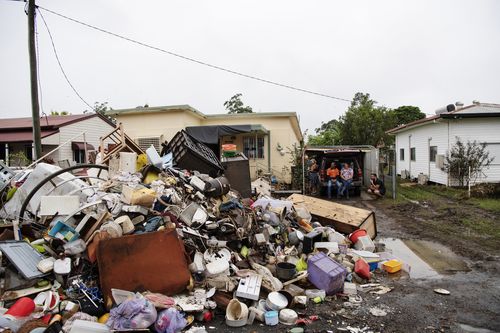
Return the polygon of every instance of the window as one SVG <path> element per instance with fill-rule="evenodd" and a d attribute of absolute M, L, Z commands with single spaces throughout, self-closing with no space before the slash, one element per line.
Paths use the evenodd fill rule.
<path fill-rule="evenodd" d="M 255 158 L 259 159 L 263 159 L 264 157 L 264 137 L 252 137 L 248 136 L 243 138 L 243 152 L 247 158 L 251 159 Z"/>
<path fill-rule="evenodd" d="M 137 143 L 141 149 L 145 150 L 144 151 L 150 147 L 152 145 L 153 145 L 159 153 L 160 149 L 160 137 L 146 137 L 142 138 L 137 138 Z"/>
<path fill-rule="evenodd" d="M 411 161 L 415 161 L 416 159 L 416 148 L 411 148 L 410 151 L 410 157 Z"/>
<path fill-rule="evenodd" d="M 430 146 L 429 151 L 429 158 L 430 162 L 436 162 L 437 148 L 437 146 Z"/>
<path fill-rule="evenodd" d="M 77 150 L 73 150 L 73 159 L 75 162 L 80 164 L 85 163 L 85 150 L 75 149 Z"/>
<path fill-rule="evenodd" d="M 405 157 L 405 151 L 402 147 L 400 150 L 400 161 L 404 161 Z"/>

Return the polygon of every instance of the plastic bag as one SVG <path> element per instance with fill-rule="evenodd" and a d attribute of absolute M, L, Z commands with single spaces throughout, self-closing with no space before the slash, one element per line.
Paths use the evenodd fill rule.
<path fill-rule="evenodd" d="M 305 258 L 301 258 L 297 261 L 296 265 L 296 269 L 298 272 L 307 270 L 307 262 L 303 259 Z"/>
<path fill-rule="evenodd" d="M 81 239 L 77 239 L 77 240 L 67 243 L 63 245 L 64 251 L 66 255 L 75 255 L 84 252 L 86 248 L 86 246 L 85 242 Z"/>
<path fill-rule="evenodd" d="M 128 299 L 122 303 L 117 307 L 112 309 L 110 312 L 110 316 L 106 324 L 109 327 L 115 330 L 126 329 L 145 329 L 154 323 L 157 317 L 157 312 L 153 304 L 144 298 Z"/>
<path fill-rule="evenodd" d="M 179 311 L 174 308 L 170 308 L 159 313 L 159 314 L 155 324 L 155 328 L 158 333 L 171 333 L 180 332 L 187 324 L 186 320 Z"/>
<path fill-rule="evenodd" d="M 72 327 L 75 320 L 83 320 L 93 322 L 97 322 L 97 317 L 93 316 L 90 315 L 83 312 L 77 312 L 72 316 L 64 322 L 64 324 L 62 328 L 64 333 L 68 333 L 70 332 Z"/>

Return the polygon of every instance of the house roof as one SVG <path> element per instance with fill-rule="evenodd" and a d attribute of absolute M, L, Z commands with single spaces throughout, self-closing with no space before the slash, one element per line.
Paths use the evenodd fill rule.
<path fill-rule="evenodd" d="M 22 118 L 8 118 L 0 119 L 0 142 L 6 143 L 11 142 L 33 142 L 33 134 L 32 117 L 24 117 Z M 98 117 L 113 127 L 115 126 L 108 118 L 100 114 L 94 113 L 84 114 L 60 116 L 45 116 L 40 118 L 41 137 L 44 138 L 59 132 L 59 128 L 84 120 L 89 119 L 94 117 Z"/>
<path fill-rule="evenodd" d="M 158 113 L 170 112 L 181 111 L 186 111 L 190 112 L 199 117 L 204 118 L 207 116 L 190 105 L 184 104 L 186 105 L 155 106 L 157 107 L 140 107 L 124 109 L 114 109 L 105 111 L 105 114 L 111 116 L 116 116 L 126 114 L 137 114 Z"/>
<path fill-rule="evenodd" d="M 424 125 L 430 122 L 441 119 L 451 119 L 469 118 L 492 117 L 500 117 L 500 104 L 484 103 L 477 103 L 479 104 L 474 104 L 449 112 L 445 112 L 438 114 L 406 124 L 394 128 L 387 131 L 388 134 L 395 134 L 415 127 Z"/>
<path fill-rule="evenodd" d="M 140 107 L 125 109 L 115 109 L 106 111 L 105 114 L 109 116 L 116 116 L 128 114 L 142 114 L 155 113 L 176 112 L 180 111 L 189 112 L 202 119 L 216 119 L 239 118 L 270 117 L 284 117 L 291 118 L 293 123 L 297 127 L 299 136 L 302 140 L 302 135 L 299 122 L 298 117 L 296 112 L 259 112 L 232 114 L 225 113 L 221 114 L 205 114 L 199 111 L 190 105 L 185 104 L 183 105 L 160 106 L 154 107 Z"/>
<path fill-rule="evenodd" d="M 186 105 L 172 105 L 168 106 L 146 107 L 140 107 L 125 109 L 118 109 L 108 110 L 104 113 L 107 115 L 113 116 L 125 114 L 138 114 L 151 113 L 162 112 L 189 111 L 203 118 L 225 118 L 229 117 L 234 118 L 263 117 L 278 117 L 276 116 L 289 117 L 296 116 L 296 112 L 263 112 L 241 113 L 236 113 L 230 114 L 226 113 L 218 114 L 205 114 L 199 111 L 193 107 L 189 105 L 185 104 Z"/>
<path fill-rule="evenodd" d="M 72 123 L 76 122 L 96 116 L 96 114 L 80 114 L 78 115 L 56 116 L 45 116 L 40 118 L 40 125 L 42 129 L 47 128 L 52 128 L 56 129 L 60 127 L 68 125 Z M 8 118 L 0 119 L 0 131 L 16 130 L 23 129 L 32 129 L 32 117 L 24 117 L 22 118 Z"/>
<path fill-rule="evenodd" d="M 10 131 L 8 132 L 0 132 L 0 142 L 12 143 L 15 142 L 32 142 L 33 140 L 33 132 L 31 131 Z M 58 130 L 50 130 L 48 131 L 41 131 L 41 138 L 44 138 L 57 133 L 60 131 Z"/>

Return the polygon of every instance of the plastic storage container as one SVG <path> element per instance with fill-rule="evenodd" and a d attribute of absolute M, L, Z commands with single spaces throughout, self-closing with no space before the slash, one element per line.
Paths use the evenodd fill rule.
<path fill-rule="evenodd" d="M 354 246 L 356 250 L 361 250 L 373 252 L 375 249 L 375 245 L 369 236 L 360 236 L 362 237 L 358 237 L 356 242 L 355 242 Z"/>
<path fill-rule="evenodd" d="M 279 315 L 277 311 L 269 311 L 264 314 L 266 326 L 267 325 L 270 326 L 274 326 L 278 324 L 279 322 Z"/>
<path fill-rule="evenodd" d="M 311 257 L 308 261 L 308 280 L 319 289 L 325 290 L 327 295 L 331 295 L 343 291 L 343 284 L 347 274 L 346 269 L 341 265 L 323 253 L 321 252 Z"/>
<path fill-rule="evenodd" d="M 200 142 L 183 130 L 181 130 L 170 140 L 167 146 L 167 150 L 171 152 L 173 156 L 173 161 L 178 167 L 197 170 L 202 173 L 215 174 L 223 173 L 223 168 L 219 160 L 213 151 L 204 144 Z"/>
<path fill-rule="evenodd" d="M 398 260 L 389 260 L 383 264 L 384 269 L 389 273 L 395 273 L 402 269 L 402 263 Z"/>
<path fill-rule="evenodd" d="M 349 235 L 349 240 L 350 238 L 351 242 L 355 243 L 357 242 L 359 237 L 368 235 L 367 234 L 367 231 L 363 229 L 359 229 L 353 232 Z"/>

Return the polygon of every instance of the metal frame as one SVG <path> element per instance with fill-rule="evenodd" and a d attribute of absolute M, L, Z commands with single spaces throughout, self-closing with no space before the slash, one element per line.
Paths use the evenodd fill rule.
<path fill-rule="evenodd" d="M 46 183 L 51 182 L 55 187 L 59 186 L 53 183 L 52 179 L 60 175 L 70 171 L 81 169 L 100 169 L 97 175 L 98 178 L 103 170 L 108 170 L 108 166 L 104 165 L 88 164 L 83 164 L 81 165 L 77 165 L 69 167 L 58 171 L 48 176 L 35 186 L 27 196 L 19 212 L 18 220 L 24 220 L 24 216 L 27 207 L 33 197 Z M 91 177 L 96 177 L 94 176 L 88 176 Z"/>

